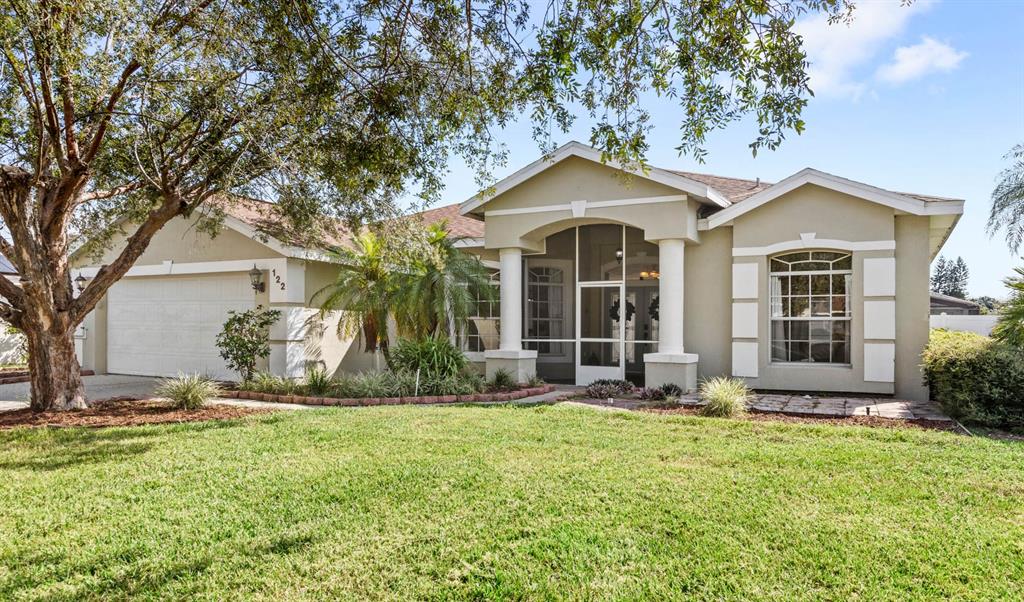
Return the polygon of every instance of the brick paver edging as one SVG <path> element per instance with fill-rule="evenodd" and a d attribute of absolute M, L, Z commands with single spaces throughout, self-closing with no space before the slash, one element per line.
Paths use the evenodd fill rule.
<path fill-rule="evenodd" d="M 519 389 L 514 391 L 498 393 L 487 393 L 463 395 L 369 398 L 343 398 L 315 397 L 296 395 L 283 395 L 245 391 L 225 391 L 220 395 L 224 398 L 245 399 L 276 403 L 334 406 L 367 406 L 421 404 L 456 403 L 510 401 L 547 393 L 554 391 L 554 385 L 543 385 L 543 386 Z"/>
<path fill-rule="evenodd" d="M 17 376 L 0 377 L 0 385 L 15 384 L 17 383 L 30 382 L 30 375 L 26 373 L 27 374 L 21 374 Z M 96 373 L 92 370 L 81 370 L 81 376 L 92 376 Z"/>

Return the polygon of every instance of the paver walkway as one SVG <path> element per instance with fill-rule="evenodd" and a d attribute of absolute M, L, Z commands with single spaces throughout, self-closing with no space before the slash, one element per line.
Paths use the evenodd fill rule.
<path fill-rule="evenodd" d="M 756 394 L 753 401 L 748 404 L 748 409 L 767 412 L 776 412 L 830 416 L 876 416 L 887 418 L 951 421 L 936 402 L 930 401 L 925 402 L 884 398 L 837 397 L 789 394 Z M 704 404 L 697 393 L 689 393 L 679 397 L 680 404 L 688 406 L 696 406 Z M 648 404 L 637 400 L 615 400 L 612 406 L 632 409 Z M 568 395 L 583 393 L 584 387 L 559 386 L 559 390 Z"/>
<path fill-rule="evenodd" d="M 951 420 L 941 409 L 937 403 L 930 401 L 925 402 L 884 398 L 830 397 L 802 395 L 757 394 L 752 403 L 748 404 L 749 409 L 761 411 L 836 416 L 876 416 L 887 418 L 938 420 Z M 703 403 L 695 392 L 682 397 L 680 401 L 685 405 L 699 405 Z"/>

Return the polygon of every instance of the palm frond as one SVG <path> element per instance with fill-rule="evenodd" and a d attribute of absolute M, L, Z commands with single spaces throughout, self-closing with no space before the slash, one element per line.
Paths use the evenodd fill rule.
<path fill-rule="evenodd" d="M 1016 253 L 1024 241 L 1024 144 L 1018 144 L 1004 157 L 1012 161 L 1012 165 L 1001 172 L 996 186 L 991 196 L 992 203 L 986 229 L 990 236 L 995 234 L 1000 230 L 1005 230 L 1005 239 L 1011 251 Z"/>

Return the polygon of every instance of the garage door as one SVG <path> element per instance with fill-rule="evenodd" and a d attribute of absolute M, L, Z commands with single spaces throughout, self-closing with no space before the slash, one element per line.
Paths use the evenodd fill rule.
<path fill-rule="evenodd" d="M 118 374 L 157 376 L 174 376 L 179 373 L 198 373 L 226 379 L 237 377 L 225 365 L 214 342 L 231 310 L 245 310 L 255 307 L 255 300 L 247 273 L 124 279 L 114 285 L 108 293 L 108 372 Z"/>

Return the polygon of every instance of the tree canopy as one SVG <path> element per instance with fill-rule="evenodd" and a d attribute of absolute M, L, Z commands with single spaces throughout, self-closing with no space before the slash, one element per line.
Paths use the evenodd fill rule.
<path fill-rule="evenodd" d="M 524 1 L 372 0 L 168 0 L 156 3 L 139 0 L 12 0 L 0 8 L 0 211 L 6 230 L 0 248 L 22 275 L 21 288 L 0 276 L 0 316 L 24 330 L 28 339 L 34 408 L 84 405 L 71 336 L 75 327 L 139 257 L 162 226 L 177 216 L 196 217 L 201 228 L 216 231 L 225 203 L 238 194 L 274 199 L 279 222 L 312 239 L 333 226 L 324 214 L 343 218 L 351 225 L 395 213 L 395 200 L 411 192 L 427 200 L 438 198 L 450 156 L 466 159 L 484 183 L 504 152 L 495 137 L 501 126 L 528 114 L 540 147 L 549 149 L 580 113 L 594 120 L 590 141 L 618 162 L 642 161 L 651 124 L 645 103 L 653 94 L 679 106 L 679 151 L 702 158 L 707 133 L 749 115 L 757 122 L 750 148 L 777 148 L 788 132 L 804 129 L 800 115 L 809 97 L 806 57 L 794 28 L 797 17 L 811 10 L 838 20 L 851 16 L 849 0 L 697 0 L 573 0 L 536 5 Z M 109 247 L 119 233 L 125 237 L 115 259 L 103 266 L 78 296 L 73 291 L 67 253 L 81 243 L 89 253 Z"/>
<path fill-rule="evenodd" d="M 940 256 L 936 262 L 933 274 L 931 278 L 931 290 L 934 292 L 966 300 L 969 271 L 965 261 L 959 256 L 955 260 L 948 260 L 944 257 Z"/>

